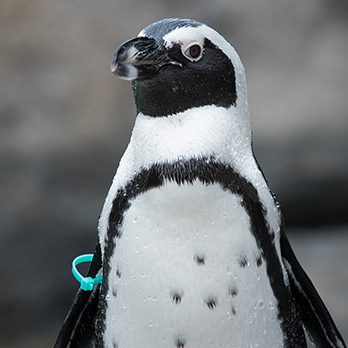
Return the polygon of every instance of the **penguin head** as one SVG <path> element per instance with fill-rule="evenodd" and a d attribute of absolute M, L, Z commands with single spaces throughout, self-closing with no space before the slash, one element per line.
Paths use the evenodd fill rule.
<path fill-rule="evenodd" d="M 127 41 L 117 48 L 112 61 L 111 68 L 112 72 L 122 79 L 131 80 L 136 104 L 137 112 L 148 116 L 157 117 L 174 115 L 189 109 L 211 105 L 226 108 L 236 107 L 246 101 L 246 88 L 244 68 L 236 51 L 221 35 L 211 28 L 194 20 L 184 19 L 165 19 L 154 23 L 142 30 L 138 36 Z"/>

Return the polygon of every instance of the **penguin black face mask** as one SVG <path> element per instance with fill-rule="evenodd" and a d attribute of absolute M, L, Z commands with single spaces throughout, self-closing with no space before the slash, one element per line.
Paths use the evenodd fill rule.
<path fill-rule="evenodd" d="M 142 113 L 149 116 L 166 116 L 173 115 L 191 108 L 209 105 L 220 106 L 226 108 L 236 105 L 237 98 L 234 66 L 231 60 L 220 48 L 204 35 L 196 37 L 189 32 L 168 42 L 166 34 L 169 32 L 157 23 L 147 28 L 137 37 L 123 43 L 116 51 L 112 60 L 111 69 L 114 74 L 122 79 L 131 80 L 138 113 Z"/>

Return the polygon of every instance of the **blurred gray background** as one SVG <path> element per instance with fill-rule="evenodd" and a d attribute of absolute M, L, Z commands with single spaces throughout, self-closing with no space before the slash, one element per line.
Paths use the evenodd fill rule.
<path fill-rule="evenodd" d="M 77 288 L 70 272 L 70 262 L 75 255 L 93 251 L 97 239 L 96 224 L 106 194 L 121 156 L 128 142 L 135 115 L 130 84 L 115 78 L 110 72 L 110 61 L 115 48 L 123 41 L 135 35 L 145 26 L 163 17 L 186 17 L 205 22 L 219 31 L 234 45 L 246 66 L 249 88 L 249 101 L 252 113 L 255 152 L 273 191 L 281 203 L 294 249 L 322 296 L 346 339 L 348 335 L 348 199 L 348 2 L 343 0 L 235 0 L 171 1 L 149 0 L 145 2 L 113 0 L 0 0 L 0 180 L 1 185 L 0 234 L 1 275 L 0 318 L 0 347 L 48 347 L 52 345 Z"/>

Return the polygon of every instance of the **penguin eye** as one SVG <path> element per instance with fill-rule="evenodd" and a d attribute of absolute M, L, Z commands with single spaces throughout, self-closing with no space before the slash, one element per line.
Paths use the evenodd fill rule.
<path fill-rule="evenodd" d="M 182 48 L 182 52 L 184 56 L 188 59 L 193 62 L 196 62 L 201 59 L 203 52 L 203 47 L 198 42 L 194 42 L 187 46 Z"/>

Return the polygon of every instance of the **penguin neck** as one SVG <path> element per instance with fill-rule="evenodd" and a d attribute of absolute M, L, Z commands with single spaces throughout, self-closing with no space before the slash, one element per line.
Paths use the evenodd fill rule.
<path fill-rule="evenodd" d="M 132 135 L 130 144 L 133 160 L 136 167 L 147 167 L 153 163 L 172 162 L 194 158 L 208 158 L 213 157 L 221 161 L 237 167 L 242 166 L 244 161 L 252 157 L 250 122 L 249 113 L 241 111 L 234 107 L 226 108 L 211 105 L 191 109 L 165 117 L 153 117 L 138 113 Z"/>

